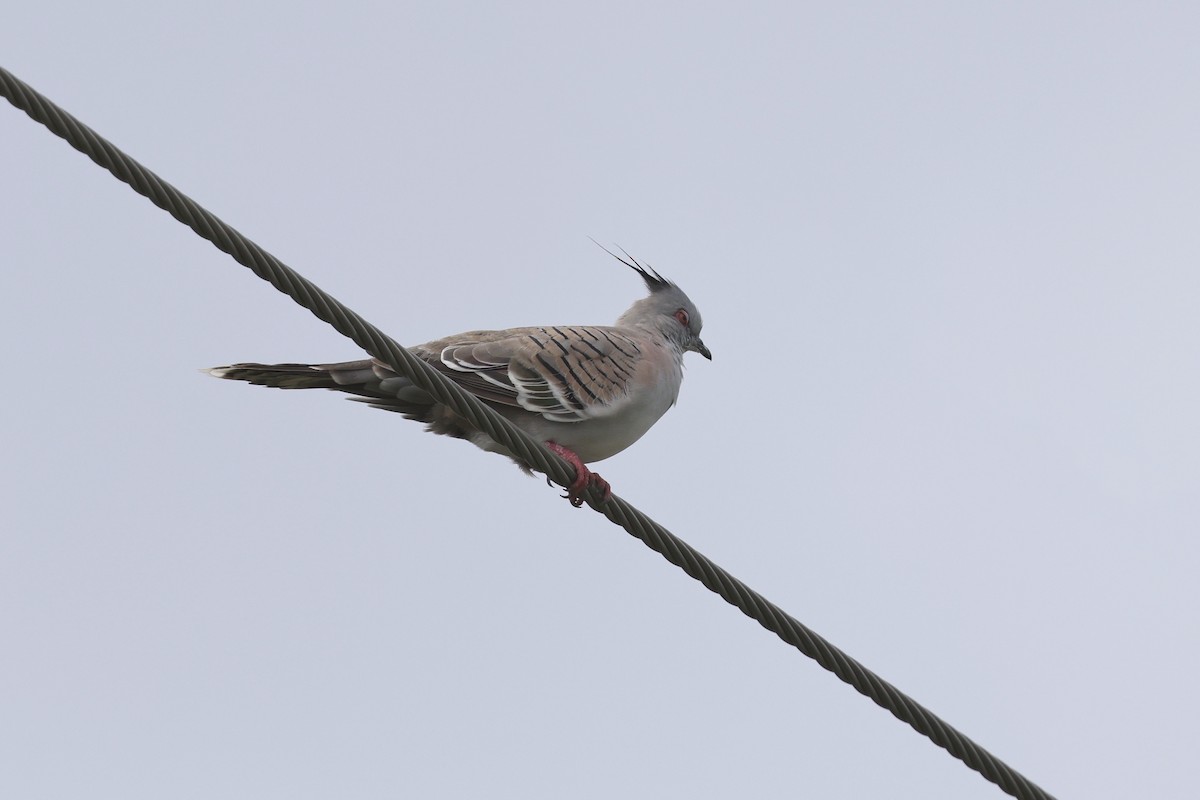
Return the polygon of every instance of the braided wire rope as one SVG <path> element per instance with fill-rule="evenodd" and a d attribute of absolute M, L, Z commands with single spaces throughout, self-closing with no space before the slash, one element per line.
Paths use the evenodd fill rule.
<path fill-rule="evenodd" d="M 197 233 L 387 365 L 402 374 L 561 486 L 567 486 L 575 476 L 573 467 L 427 365 L 361 317 L 134 160 L 4 68 L 0 66 L 0 93 L 11 103 Z M 1054 800 L 1050 794 L 753 590 L 616 494 L 604 503 L 593 486 L 584 497 L 589 505 L 786 642 L 925 736 L 1010 795 L 1025 800 Z"/>

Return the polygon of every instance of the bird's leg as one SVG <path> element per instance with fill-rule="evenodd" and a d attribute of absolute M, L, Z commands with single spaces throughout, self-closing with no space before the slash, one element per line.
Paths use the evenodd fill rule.
<path fill-rule="evenodd" d="M 548 449 L 560 456 L 575 468 L 575 478 L 567 488 L 566 497 L 574 507 L 581 507 L 584 502 L 582 495 L 590 485 L 594 485 L 602 491 L 601 503 L 607 501 L 611 494 L 610 484 L 598 475 L 587 468 L 577 454 L 570 449 L 552 441 L 546 441 L 546 445 Z"/>

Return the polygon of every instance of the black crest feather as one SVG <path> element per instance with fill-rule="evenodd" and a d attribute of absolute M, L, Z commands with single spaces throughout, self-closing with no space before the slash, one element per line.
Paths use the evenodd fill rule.
<path fill-rule="evenodd" d="M 652 293 L 673 286 L 671 282 L 664 278 L 648 265 L 643 265 L 630 255 L 625 249 L 617 246 L 623 256 L 615 253 L 592 238 L 592 242 L 623 264 L 637 272 L 642 278 Z"/>

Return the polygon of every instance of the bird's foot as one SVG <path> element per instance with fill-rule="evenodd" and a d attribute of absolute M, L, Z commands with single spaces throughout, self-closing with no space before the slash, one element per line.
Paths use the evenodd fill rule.
<path fill-rule="evenodd" d="M 567 494 L 563 496 L 569 500 L 572 506 L 580 507 L 584 504 L 583 494 L 590 486 L 595 485 L 602 493 L 601 503 L 606 502 L 611 495 L 611 488 L 609 483 L 598 475 L 587 468 L 577 454 L 570 449 L 552 441 L 546 441 L 546 447 L 570 463 L 575 469 L 575 478 L 567 488 Z"/>

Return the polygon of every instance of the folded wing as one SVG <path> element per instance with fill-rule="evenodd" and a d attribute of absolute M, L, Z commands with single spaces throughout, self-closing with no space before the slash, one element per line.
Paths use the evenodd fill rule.
<path fill-rule="evenodd" d="M 630 382 L 643 352 L 637 343 L 625 334 L 608 327 L 554 326 L 493 331 L 476 331 L 422 345 L 413 351 L 472 393 L 491 402 L 517 406 L 557 422 L 577 422 L 614 412 L 627 400 Z"/>

